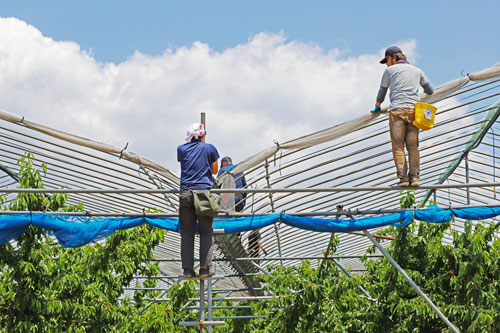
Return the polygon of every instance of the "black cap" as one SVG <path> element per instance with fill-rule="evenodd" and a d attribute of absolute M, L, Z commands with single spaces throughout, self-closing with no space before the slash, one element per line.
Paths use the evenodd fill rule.
<path fill-rule="evenodd" d="M 221 161 L 221 165 L 222 167 L 222 163 L 225 162 L 229 162 L 231 163 L 232 161 L 230 157 L 228 156 L 226 156 L 222 158 Z"/>
<path fill-rule="evenodd" d="M 386 57 L 390 55 L 393 55 L 399 53 L 403 53 L 399 47 L 395 46 L 392 46 L 386 49 L 384 58 L 380 61 L 381 64 L 385 64 L 387 61 Z"/>

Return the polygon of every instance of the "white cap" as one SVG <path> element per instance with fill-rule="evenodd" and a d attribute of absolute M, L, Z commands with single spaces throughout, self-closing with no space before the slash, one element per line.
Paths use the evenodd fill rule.
<path fill-rule="evenodd" d="M 187 135 L 185 140 L 186 142 L 190 142 L 193 137 L 196 139 L 198 139 L 202 137 L 205 133 L 204 125 L 199 123 L 194 123 L 190 125 L 187 131 Z"/>

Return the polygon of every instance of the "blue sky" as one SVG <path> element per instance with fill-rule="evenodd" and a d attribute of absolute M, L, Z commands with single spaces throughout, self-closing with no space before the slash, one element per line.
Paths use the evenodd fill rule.
<path fill-rule="evenodd" d="M 219 147 L 222 155 L 232 155 L 234 160 L 240 160 L 272 145 L 274 140 L 287 140 L 335 125 L 368 112 L 373 106 L 384 66 L 377 63 L 387 46 L 398 44 L 413 63 L 422 68 L 434 86 L 456 79 L 466 73 L 480 70 L 500 62 L 500 1 L 416 1 L 410 2 L 378 1 L 130 1 L 107 0 L 67 1 L 1 0 L 0 8 L 0 108 L 46 125 L 121 147 L 128 142 L 131 150 L 175 169 L 175 147 L 181 143 L 188 124 L 199 120 L 199 112 L 207 112 L 210 140 Z"/>
<path fill-rule="evenodd" d="M 268 1 L 138 1 L 98 0 L 76 1 L 35 1 L 3 0 L 0 4 L 1 16 L 19 18 L 36 27 L 45 35 L 56 40 L 69 40 L 80 44 L 83 49 L 92 50 L 95 57 L 101 61 L 121 62 L 131 56 L 136 50 L 153 55 L 161 54 L 165 49 L 189 45 L 196 41 L 206 43 L 217 52 L 247 41 L 250 36 L 263 32 L 283 32 L 291 40 L 316 43 L 326 50 L 340 48 L 348 51 L 347 56 L 359 56 L 410 38 L 418 40 L 418 63 L 436 84 L 455 78 L 461 71 L 472 72 L 500 61 L 500 24 L 498 18 L 500 11 L 500 1 L 420 1 L 402 2 L 380 1 Z"/>

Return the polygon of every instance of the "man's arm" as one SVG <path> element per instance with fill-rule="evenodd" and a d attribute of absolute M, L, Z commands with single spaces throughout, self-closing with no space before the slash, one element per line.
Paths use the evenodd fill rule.
<path fill-rule="evenodd" d="M 370 112 L 374 113 L 377 112 L 381 110 L 381 105 L 385 98 L 387 92 L 390 85 L 390 76 L 386 68 L 383 75 L 381 80 L 381 84 L 378 91 L 376 99 L 375 108 Z"/>
<path fill-rule="evenodd" d="M 428 82 L 422 86 L 424 90 L 424 92 L 428 95 L 432 95 L 434 91 L 434 90 L 430 83 Z"/>
<path fill-rule="evenodd" d="M 377 96 L 376 101 L 376 106 L 380 106 L 385 99 L 386 94 L 388 89 L 388 87 L 380 86 Z"/>
<path fill-rule="evenodd" d="M 267 254 L 267 253 L 263 246 L 263 245 L 260 239 L 258 239 L 257 242 L 259 247 L 263 252 L 266 256 Z"/>
<path fill-rule="evenodd" d="M 218 165 L 217 160 L 213 162 L 212 163 L 212 172 L 214 175 L 217 174 L 218 170 Z"/>
<path fill-rule="evenodd" d="M 434 91 L 434 90 L 426 76 L 424 72 L 422 71 L 421 70 L 420 84 L 423 88 L 425 93 L 428 95 L 432 95 Z"/>

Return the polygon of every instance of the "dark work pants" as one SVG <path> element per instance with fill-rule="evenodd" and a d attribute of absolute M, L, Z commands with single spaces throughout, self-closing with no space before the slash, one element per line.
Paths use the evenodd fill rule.
<path fill-rule="evenodd" d="M 213 253 L 213 217 L 203 216 L 197 216 L 195 212 L 193 194 L 190 190 L 181 191 L 179 195 L 179 202 L 180 208 L 179 213 L 179 217 L 181 240 L 181 256 L 183 269 L 193 269 L 194 263 L 194 240 L 196 228 L 196 222 L 198 219 L 198 229 L 200 237 L 200 251 L 199 255 L 200 259 L 200 266 L 211 266 Z"/>

